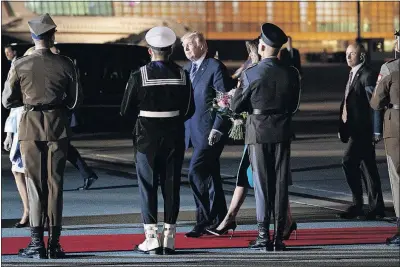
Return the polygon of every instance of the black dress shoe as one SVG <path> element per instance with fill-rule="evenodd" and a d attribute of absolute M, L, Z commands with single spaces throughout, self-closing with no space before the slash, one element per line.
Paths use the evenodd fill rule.
<path fill-rule="evenodd" d="M 385 217 L 385 212 L 383 211 L 379 211 L 371 210 L 373 211 L 369 211 L 365 216 L 366 221 L 367 220 L 371 220 L 382 219 Z"/>
<path fill-rule="evenodd" d="M 185 234 L 185 237 L 192 238 L 196 238 L 200 237 L 204 234 L 205 230 L 205 229 L 201 227 L 197 227 L 195 226 L 191 231 Z"/>
<path fill-rule="evenodd" d="M 96 174 L 93 174 L 91 177 L 87 178 L 84 179 L 84 184 L 83 186 L 78 188 L 78 190 L 88 190 L 91 186 L 98 178 Z"/>
<path fill-rule="evenodd" d="M 365 216 L 364 215 L 363 209 L 353 205 L 348 208 L 344 212 L 337 214 L 337 217 L 343 219 L 361 219 Z"/>
<path fill-rule="evenodd" d="M 282 241 L 281 239 L 276 239 L 274 245 L 274 250 L 277 251 L 281 251 L 286 250 L 286 246 Z"/>

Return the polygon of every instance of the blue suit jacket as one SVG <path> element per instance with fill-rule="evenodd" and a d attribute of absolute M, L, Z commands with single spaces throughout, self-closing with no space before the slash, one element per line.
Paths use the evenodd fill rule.
<path fill-rule="evenodd" d="M 209 134 L 212 129 L 216 129 L 226 135 L 229 128 L 229 121 L 214 111 L 212 111 L 213 100 L 216 96 L 216 91 L 225 92 L 229 91 L 233 86 L 233 82 L 224 65 L 219 61 L 213 58 L 206 57 L 199 67 L 192 84 L 194 92 L 195 112 L 191 118 L 185 122 L 185 138 L 186 148 L 192 146 L 196 148 L 203 149 L 209 148 L 208 141 Z M 189 74 L 192 64 L 193 63 L 189 63 L 184 68 Z"/>

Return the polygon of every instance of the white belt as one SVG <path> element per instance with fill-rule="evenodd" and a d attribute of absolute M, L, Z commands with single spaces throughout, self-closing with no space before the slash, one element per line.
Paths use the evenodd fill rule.
<path fill-rule="evenodd" d="M 163 112 L 149 111 L 143 111 L 141 110 L 139 114 L 139 116 L 144 117 L 160 118 L 164 118 L 173 117 L 179 116 L 179 111 L 167 111 Z"/>

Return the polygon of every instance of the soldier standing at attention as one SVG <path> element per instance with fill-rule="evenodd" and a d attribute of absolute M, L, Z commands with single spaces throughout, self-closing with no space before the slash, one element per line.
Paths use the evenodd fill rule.
<path fill-rule="evenodd" d="M 28 22 L 32 37 L 35 44 L 35 51 L 30 55 L 17 59 L 11 68 L 5 86 L 2 97 L 2 102 L 5 108 L 24 106 L 24 111 L 21 117 L 19 135 L 20 144 L 27 182 L 27 187 L 30 211 L 29 215 L 31 231 L 31 241 L 27 247 L 19 251 L 19 256 L 30 258 L 46 258 L 60 258 L 66 256 L 59 243 L 62 223 L 63 193 L 63 179 L 70 133 L 69 122 L 67 116 L 67 109 L 76 109 L 81 101 L 81 90 L 76 70 L 72 61 L 64 56 L 53 54 L 49 49 L 54 45 L 56 26 L 50 15 L 46 14 L 33 19 Z M 43 220 L 42 216 L 47 213 L 49 220 L 49 236 L 47 254 L 43 239 Z"/>
<path fill-rule="evenodd" d="M 132 73 L 127 84 L 121 107 L 121 115 L 131 114 L 132 122 L 136 121 L 134 135 L 134 146 L 137 150 L 136 155 L 136 167 L 141 203 L 141 210 L 145 234 L 145 240 L 135 248 L 135 251 L 148 254 L 172 254 L 175 250 L 176 221 L 178 216 L 180 204 L 180 193 L 181 171 L 184 157 L 185 143 L 184 135 L 185 131 L 184 122 L 194 114 L 194 100 L 190 78 L 180 66 L 169 60 L 176 37 L 175 33 L 169 27 L 154 27 L 146 34 L 145 38 L 149 46 L 149 53 L 151 57 L 151 62 Z M 157 211 L 158 207 L 157 194 L 159 184 L 160 184 L 164 200 L 164 225 L 160 241 L 157 231 Z"/>
<path fill-rule="evenodd" d="M 287 36 L 280 28 L 273 24 L 266 23 L 262 25 L 258 52 L 262 59 L 258 64 L 251 67 L 244 71 L 242 85 L 235 93 L 231 106 L 234 112 L 239 113 L 246 111 L 250 114 L 246 122 L 246 135 L 245 143 L 249 145 L 250 162 L 252 167 L 255 193 L 258 230 L 258 236 L 256 242 L 264 245 L 267 250 L 284 250 L 283 236 L 286 220 L 288 204 L 288 187 L 291 178 L 290 167 L 290 146 L 293 133 L 292 124 L 292 113 L 297 107 L 299 92 L 299 78 L 297 70 L 280 62 L 277 56 L 282 45 L 287 42 Z M 270 240 L 269 231 L 270 218 L 273 211 L 275 211 L 275 223 L 277 227 L 272 240 Z"/>
<path fill-rule="evenodd" d="M 387 239 L 386 243 L 389 245 L 395 245 L 400 246 L 400 194 L 399 190 L 400 176 L 400 162 L 399 158 L 400 154 L 399 148 L 400 130 L 399 118 L 400 102 L 400 75 L 399 70 L 400 62 L 400 58 L 397 58 L 382 65 L 375 90 L 370 102 L 371 107 L 376 110 L 385 110 L 384 119 L 384 132 L 383 136 L 385 145 L 385 149 L 387 157 L 388 170 L 390 179 L 395 212 L 397 219 L 397 233 L 392 237 Z M 395 48 L 395 52 L 400 53 L 400 33 L 398 30 L 395 34 L 396 38 Z"/>

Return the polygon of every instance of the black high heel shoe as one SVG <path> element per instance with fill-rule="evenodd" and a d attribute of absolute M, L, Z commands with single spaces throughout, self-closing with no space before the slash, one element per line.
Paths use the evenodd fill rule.
<path fill-rule="evenodd" d="M 292 232 L 294 231 L 295 235 L 295 240 L 297 240 L 297 223 L 293 221 L 290 226 L 288 231 L 287 229 L 286 231 L 286 228 L 283 234 L 283 239 L 285 240 L 289 240 Z"/>
<path fill-rule="evenodd" d="M 237 227 L 237 225 L 236 221 L 233 221 L 229 223 L 224 227 L 220 230 L 217 230 L 217 228 L 213 229 L 206 229 L 206 231 L 216 236 L 220 236 L 225 234 L 228 233 L 229 230 L 233 230 L 232 231 L 230 238 L 232 238 L 235 230 Z"/>
<path fill-rule="evenodd" d="M 22 223 L 18 222 L 13 226 L 16 228 L 22 228 L 30 226 L 29 219 L 29 218 L 28 216 L 25 222 L 26 223 Z"/>

